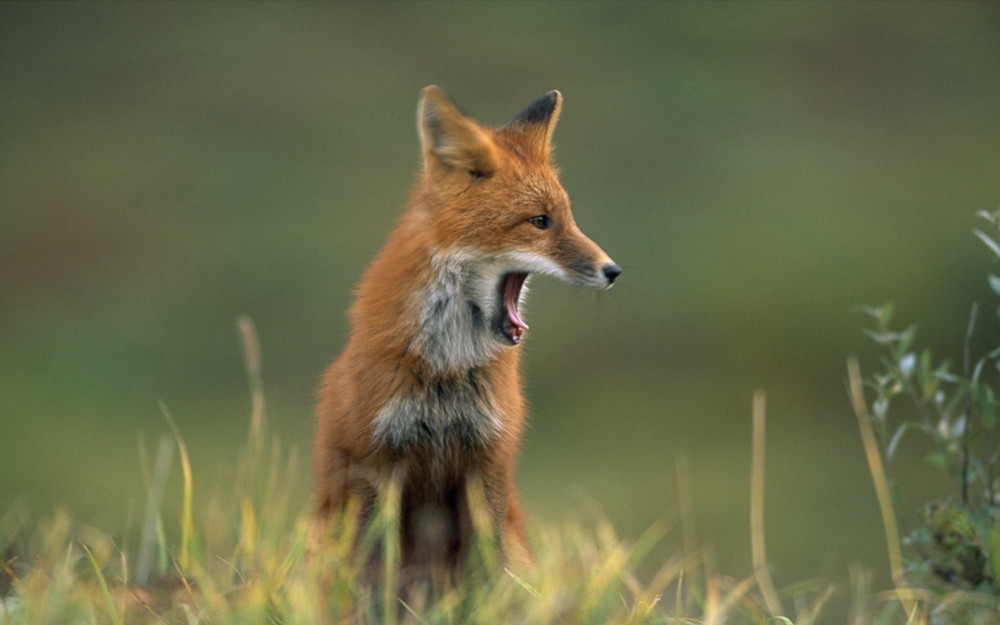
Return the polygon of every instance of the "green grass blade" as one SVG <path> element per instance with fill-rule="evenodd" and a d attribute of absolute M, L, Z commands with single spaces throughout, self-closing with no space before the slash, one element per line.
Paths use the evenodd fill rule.
<path fill-rule="evenodd" d="M 193 480 L 190 462 L 186 445 L 165 403 L 161 401 L 159 405 L 161 410 L 171 429 L 178 447 L 181 459 L 184 482 L 181 530 L 182 530 L 181 549 L 179 560 L 179 566 L 183 574 L 186 572 L 190 561 L 190 544 L 193 528 L 192 500 L 193 496 Z"/>
<path fill-rule="evenodd" d="M 87 545 L 81 542 L 81 545 L 86 553 L 96 575 L 105 601 L 107 610 L 111 616 L 114 623 L 121 625 L 123 622 L 119 615 L 110 592 L 109 587 L 98 563 Z"/>

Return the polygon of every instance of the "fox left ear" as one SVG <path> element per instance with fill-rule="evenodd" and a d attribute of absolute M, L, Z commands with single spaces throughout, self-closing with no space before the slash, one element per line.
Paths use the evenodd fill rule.
<path fill-rule="evenodd" d="M 508 122 L 503 128 L 512 130 L 528 141 L 531 146 L 544 157 L 548 158 L 551 148 L 551 138 L 561 111 L 562 101 L 562 94 L 556 90 L 551 90 L 543 96 L 529 105 Z"/>
<path fill-rule="evenodd" d="M 495 168 L 494 146 L 490 138 L 475 122 L 464 116 L 447 94 L 439 87 L 432 85 L 423 89 L 418 109 L 418 127 L 424 154 L 425 167 L 431 172 L 449 173 L 459 170 L 464 170 L 476 176 L 490 176 Z"/>

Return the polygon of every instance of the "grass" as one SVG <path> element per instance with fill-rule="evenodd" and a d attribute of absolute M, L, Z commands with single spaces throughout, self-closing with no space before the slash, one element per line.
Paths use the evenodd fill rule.
<path fill-rule="evenodd" d="M 116 538 L 96 528 L 75 522 L 63 511 L 38 520 L 20 508 L 9 509 L 0 520 L 0 625 L 39 623 L 229 623 L 240 624 L 383 623 L 387 624 L 516 623 L 810 624 L 830 622 L 866 625 L 996 622 L 997 610 L 992 598 L 965 592 L 939 596 L 907 587 L 901 575 L 894 574 L 895 589 L 873 593 L 870 573 L 854 570 L 848 589 L 812 580 L 778 590 L 771 581 L 765 547 L 763 514 L 766 416 L 763 392 L 754 396 L 751 483 L 751 517 L 754 575 L 737 580 L 716 571 L 710 551 L 698 551 L 689 498 L 634 541 L 623 540 L 606 520 L 531 527 L 536 567 L 514 571 L 506 568 L 494 547 L 488 520 L 473 508 L 478 540 L 461 584 L 440 579 L 402 589 L 396 582 L 398 483 L 389 482 L 372 526 L 361 536 L 357 511 L 349 508 L 333 527 L 323 548 L 311 548 L 308 505 L 291 499 L 284 485 L 306 479 L 295 454 L 268 437 L 259 351 L 251 321 L 240 321 L 253 403 L 247 444 L 235 471 L 233 485 L 200 508 L 184 441 L 164 405 L 163 411 L 173 435 L 161 438 L 153 466 L 141 455 L 148 500 L 140 527 Z M 685 552 L 668 558 L 645 580 L 634 572 L 669 532 L 683 532 Z M 891 504 L 879 465 L 871 466 L 883 510 L 893 572 L 901 571 L 901 557 Z M 163 492 L 176 446 L 180 451 L 184 490 L 180 511 L 163 513 Z M 849 380 L 864 440 L 871 438 L 857 364 L 851 363 Z M 365 581 L 365 563 L 381 556 L 381 583 Z M 847 613 L 833 613 L 831 597 L 846 596 Z M 165 526 L 179 524 L 180 544 L 169 543 Z M 684 492 L 685 464 L 681 460 L 677 468 Z"/>

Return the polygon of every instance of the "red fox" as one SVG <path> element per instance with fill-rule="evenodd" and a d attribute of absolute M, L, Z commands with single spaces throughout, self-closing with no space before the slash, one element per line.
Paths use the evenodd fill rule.
<path fill-rule="evenodd" d="M 508 561 L 530 563 L 514 480 L 516 457 L 526 417 L 519 370 L 520 344 L 528 327 L 520 312 L 531 275 L 544 274 L 582 286 L 609 289 L 623 271 L 575 225 L 569 199 L 551 162 L 551 137 L 561 109 L 562 95 L 553 89 L 499 128 L 485 128 L 462 114 L 440 87 L 423 88 L 418 108 L 418 128 L 424 163 L 403 216 L 360 282 L 350 311 L 351 333 L 345 349 L 324 374 L 319 391 L 314 442 L 316 513 L 320 524 L 349 498 L 358 498 L 370 515 L 381 478 L 394 473 L 400 480 L 400 566 L 442 565 L 457 570 L 474 534 L 466 482 L 475 477 L 503 554 Z"/>

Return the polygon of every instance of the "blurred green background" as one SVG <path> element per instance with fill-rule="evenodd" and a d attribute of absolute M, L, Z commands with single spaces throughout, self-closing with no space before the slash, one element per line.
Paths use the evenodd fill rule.
<path fill-rule="evenodd" d="M 764 387 L 769 401 L 767 524 L 770 556 L 779 585 L 820 574 L 843 580 L 853 561 L 884 572 L 882 528 L 843 382 L 847 355 L 875 358 L 852 306 L 896 300 L 900 321 L 922 321 L 921 338 L 939 353 L 958 355 L 971 300 L 995 303 L 984 282 L 990 255 L 971 237 L 974 210 L 992 210 L 1000 199 L 1000 5 L 984 3 L 675 3 L 0 4 L 0 508 L 20 499 L 41 512 L 59 506 L 110 531 L 121 531 L 130 505 L 143 501 L 136 437 L 152 442 L 167 428 L 156 401 L 169 405 L 191 449 L 197 495 L 205 498 L 222 481 L 245 437 L 250 403 L 234 323 L 240 313 L 255 319 L 261 336 L 271 422 L 284 439 L 307 454 L 316 377 L 344 344 L 350 292 L 398 215 L 419 164 L 414 110 L 420 88 L 436 82 L 482 123 L 500 123 L 551 87 L 565 94 L 557 154 L 580 226 L 626 268 L 615 291 L 597 295 L 540 278 L 533 289 L 525 371 L 533 411 L 518 477 L 529 513 L 548 522 L 586 514 L 594 503 L 631 537 L 678 505 L 677 458 L 690 459 L 700 542 L 714 547 L 719 569 L 737 576 L 750 572 L 748 510 L 751 395 Z M 897 465 L 911 514 L 944 483 L 924 469 L 918 444 Z M 997 339 L 995 323 L 983 323 L 980 340 Z M 309 482 L 292 487 L 306 500 Z"/>

